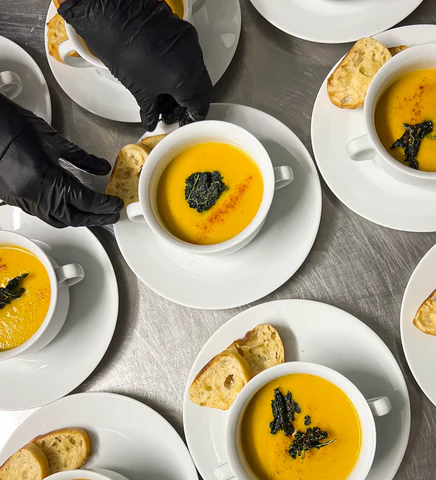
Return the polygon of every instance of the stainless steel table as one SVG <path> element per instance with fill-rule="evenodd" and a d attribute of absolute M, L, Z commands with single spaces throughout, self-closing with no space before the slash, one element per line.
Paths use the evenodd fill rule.
<path fill-rule="evenodd" d="M 400 303 L 407 281 L 419 260 L 436 241 L 436 234 L 418 234 L 393 231 L 373 224 L 354 214 L 339 202 L 323 184 L 323 215 L 319 234 L 311 254 L 296 275 L 282 287 L 263 301 L 287 298 L 308 298 L 335 305 L 358 317 L 376 331 L 387 344 L 399 362 L 407 380 L 412 402 L 412 428 L 408 450 L 396 478 L 400 480 L 434 480 L 436 476 L 436 409 L 420 390 L 409 371 L 402 349 L 399 328 Z M 226 311 L 205 311 L 191 310 L 168 302 L 139 282 L 123 260 L 112 235 L 97 228 L 95 233 L 108 251 L 116 270 L 121 296 L 119 321 L 113 341 L 98 369 L 77 391 L 107 391 L 125 394 L 145 402 L 166 417 L 182 435 L 182 397 L 188 372 L 199 350 L 214 331 L 242 309 Z M 310 121 L 313 104 L 320 85 L 331 67 L 350 45 L 320 45 L 293 38 L 274 28 L 257 13 L 248 0 L 241 0 L 243 19 L 242 37 L 236 55 L 229 69 L 215 89 L 214 100 L 249 105 L 267 112 L 287 124 L 311 150 Z M 140 126 L 116 123 L 99 118 L 81 109 L 64 94 L 52 76 L 45 57 L 43 36 L 48 0 L 0 0 L 0 33 L 21 45 L 34 57 L 48 80 L 53 102 L 53 124 L 57 129 L 89 151 L 112 160 L 121 146 L 137 139 L 142 133 Z M 424 0 L 423 4 L 402 24 L 436 23 L 435 0 Z M 5 441 L 12 427 L 29 413 L 3 413 L 0 417 L 0 448 Z"/>

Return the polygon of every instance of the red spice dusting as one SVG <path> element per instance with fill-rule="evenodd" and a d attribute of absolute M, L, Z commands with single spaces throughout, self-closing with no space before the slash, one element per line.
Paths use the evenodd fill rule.
<path fill-rule="evenodd" d="M 225 219 L 234 211 L 236 210 L 242 197 L 246 192 L 253 179 L 253 175 L 250 175 L 242 182 L 235 187 L 235 190 L 221 206 L 214 210 L 212 214 L 208 217 L 206 221 L 199 225 L 200 231 L 197 237 L 198 242 L 199 241 L 206 239 L 213 228 L 217 225 L 224 223 Z"/>

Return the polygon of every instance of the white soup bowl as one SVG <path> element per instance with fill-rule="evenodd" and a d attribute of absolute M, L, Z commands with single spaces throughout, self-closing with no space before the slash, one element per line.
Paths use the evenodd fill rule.
<path fill-rule="evenodd" d="M 347 480 L 364 480 L 370 471 L 374 458 L 376 447 L 376 432 L 374 416 L 383 416 L 391 411 L 391 405 L 388 397 L 380 397 L 375 399 L 367 400 L 352 382 L 336 371 L 318 364 L 297 361 L 289 362 L 267 369 L 250 380 L 240 393 L 230 410 L 226 433 L 226 440 L 227 462 L 218 466 L 214 471 L 215 477 L 219 480 L 252 480 L 256 478 L 246 460 L 241 443 L 241 426 L 245 411 L 251 399 L 264 385 L 280 377 L 291 374 L 308 374 L 320 377 L 337 386 L 349 399 L 354 406 L 360 420 L 361 430 L 361 448 L 359 456 L 355 465 Z"/>
<path fill-rule="evenodd" d="M 352 140 L 347 147 L 347 153 L 352 160 L 359 161 L 372 160 L 390 176 L 403 183 L 416 186 L 436 187 L 436 172 L 419 171 L 402 164 L 391 155 L 382 144 L 378 136 L 375 126 L 375 111 L 380 98 L 395 81 L 407 74 L 420 69 L 436 69 L 436 43 L 431 43 L 409 48 L 398 54 L 388 61 L 377 73 L 371 83 L 366 96 L 364 108 L 364 121 L 367 134 Z"/>
<path fill-rule="evenodd" d="M 204 121 L 185 126 L 173 132 L 165 138 L 153 149 L 143 167 L 139 182 L 139 202 L 131 204 L 127 207 L 127 215 L 130 220 L 137 222 L 146 222 L 155 234 L 162 240 L 171 246 L 187 253 L 205 255 L 230 254 L 242 248 L 255 238 L 261 229 L 265 221 L 273 200 L 275 190 L 290 184 L 294 178 L 292 170 L 289 166 L 273 167 L 269 155 L 257 138 L 245 130 L 233 124 L 221 121 Z M 197 245 L 180 240 L 169 232 L 160 218 L 157 202 L 157 192 L 159 180 L 169 163 L 178 155 L 190 147 L 208 142 L 223 143 L 237 148 L 244 152 L 258 167 L 262 175 L 264 187 L 262 200 L 256 215 L 251 222 L 241 233 L 226 241 L 211 245 Z"/>
<path fill-rule="evenodd" d="M 35 255 L 43 265 L 49 276 L 51 292 L 51 297 L 48 311 L 45 318 L 40 327 L 30 339 L 17 347 L 6 351 L 0 351 L 0 361 L 6 360 L 19 356 L 32 354 L 40 350 L 49 344 L 58 334 L 65 322 L 68 313 L 69 305 L 69 288 L 84 279 L 84 273 L 82 267 L 77 264 L 70 264 L 62 266 L 58 266 L 43 250 L 50 250 L 50 247 L 41 242 L 31 240 L 15 232 L 0 230 L 0 247 L 5 246 L 15 246 L 23 248 L 29 251 Z"/>

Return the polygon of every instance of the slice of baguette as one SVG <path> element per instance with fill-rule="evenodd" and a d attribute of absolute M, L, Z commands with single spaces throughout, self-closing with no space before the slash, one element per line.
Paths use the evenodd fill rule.
<path fill-rule="evenodd" d="M 375 39 L 369 38 L 364 38 L 357 41 L 333 73 L 328 80 L 328 94 L 332 103 L 340 108 L 353 109 L 363 106 L 369 86 L 373 78 L 378 71 L 392 56 L 387 47 Z"/>
<path fill-rule="evenodd" d="M 246 333 L 245 337 L 235 341 L 227 350 L 236 352 L 245 359 L 251 371 L 253 377 L 264 370 L 279 364 L 284 363 L 285 359 L 285 352 L 283 343 L 278 332 L 272 325 L 266 324 L 262 324 L 257 326 L 252 330 Z"/>
<path fill-rule="evenodd" d="M 41 449 L 35 445 L 29 444 L 22 448 L 8 459 L 0 468 L 0 480 L 41 480 L 50 475 L 49 465 L 46 457 Z"/>
<path fill-rule="evenodd" d="M 123 200 L 126 208 L 130 204 L 138 201 L 138 186 L 140 174 L 143 166 L 149 154 L 149 149 L 142 145 L 136 144 L 132 144 L 124 146 L 118 155 L 106 190 L 106 194 L 120 197 Z"/>
<path fill-rule="evenodd" d="M 392 56 L 394 56 L 403 51 L 407 49 L 408 47 L 404 45 L 399 45 L 401 46 L 397 46 L 389 48 L 389 52 L 390 52 Z"/>
<path fill-rule="evenodd" d="M 423 332 L 430 335 L 436 336 L 436 289 L 422 304 L 418 310 L 416 314 L 413 322 L 416 327 Z"/>
<path fill-rule="evenodd" d="M 242 389 L 248 382 L 251 378 L 250 370 L 246 361 L 236 352 L 232 352 L 226 350 L 215 357 L 200 371 L 191 385 L 189 392 L 190 398 L 196 405 L 226 410 L 231 406 Z"/>
<path fill-rule="evenodd" d="M 56 9 L 59 9 L 60 5 L 58 1 L 57 0 L 53 0 L 54 6 L 55 4 Z"/>
<path fill-rule="evenodd" d="M 35 438 L 32 443 L 40 448 L 47 458 L 51 475 L 60 471 L 73 470 L 82 467 L 86 462 L 91 452 L 90 440 L 86 430 L 79 428 L 66 428 L 57 430 Z"/>
<path fill-rule="evenodd" d="M 150 136 L 145 138 L 141 140 L 142 145 L 146 146 L 150 151 L 157 146 L 157 144 L 165 138 L 168 134 L 162 134 L 160 135 Z"/>
<path fill-rule="evenodd" d="M 62 63 L 63 62 L 59 54 L 59 47 L 61 43 L 65 42 L 68 38 L 66 31 L 64 19 L 57 13 L 47 24 L 48 29 L 47 33 L 48 47 L 49 54 L 53 57 L 58 61 Z M 77 52 L 71 52 L 69 56 L 74 57 L 78 57 Z"/>

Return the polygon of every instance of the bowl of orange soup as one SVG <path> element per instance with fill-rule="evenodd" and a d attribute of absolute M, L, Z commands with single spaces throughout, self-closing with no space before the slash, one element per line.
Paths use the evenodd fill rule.
<path fill-rule="evenodd" d="M 351 141 L 347 147 L 349 156 L 356 161 L 373 159 L 390 176 L 409 185 L 436 187 L 436 44 L 426 44 L 407 49 L 389 60 L 376 74 L 369 88 L 364 107 L 364 118 L 367 134 Z"/>
<path fill-rule="evenodd" d="M 271 368 L 254 377 L 243 389 L 231 408 L 226 433 L 226 443 L 228 463 L 217 467 L 215 473 L 218 478 L 234 478 L 241 480 L 364 480 L 372 466 L 376 445 L 376 431 L 374 417 L 387 414 L 392 409 L 388 398 L 381 397 L 367 401 L 356 387 L 346 378 L 334 370 L 317 364 L 301 362 L 289 362 Z"/>
<path fill-rule="evenodd" d="M 223 121 L 205 121 L 183 127 L 165 137 L 153 150 L 144 165 L 139 182 L 139 202 L 127 206 L 127 214 L 131 221 L 146 221 L 155 234 L 168 244 L 188 253 L 201 254 L 228 254 L 236 251 L 249 243 L 261 230 L 271 206 L 275 190 L 292 183 L 293 173 L 289 166 L 274 167 L 267 152 L 260 142 L 251 134 L 238 126 Z"/>
<path fill-rule="evenodd" d="M 60 267 L 41 249 L 50 250 L 48 246 L 39 242 L 42 248 L 33 241 L 15 232 L 0 231 L 0 361 L 23 355 L 34 353 L 43 348 L 54 339 L 62 327 L 66 319 L 69 306 L 69 287 L 82 280 L 84 276 L 82 266 L 75 264 L 71 264 Z"/>

